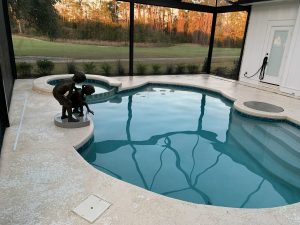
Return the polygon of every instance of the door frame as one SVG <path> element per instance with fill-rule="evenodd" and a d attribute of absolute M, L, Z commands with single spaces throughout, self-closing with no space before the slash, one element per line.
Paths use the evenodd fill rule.
<path fill-rule="evenodd" d="M 288 38 L 286 44 L 286 45 L 282 59 L 281 66 L 279 70 L 279 75 L 277 79 L 271 79 L 265 76 L 263 80 L 260 81 L 262 82 L 276 85 L 280 85 L 281 82 L 283 78 L 283 72 L 286 64 L 286 60 L 289 50 L 292 38 L 292 36 L 295 24 L 295 20 L 282 20 L 278 21 L 276 20 L 275 20 L 268 21 L 267 31 L 266 34 L 263 51 L 262 52 L 261 58 L 265 57 L 267 53 L 270 55 L 271 49 L 273 43 L 274 35 L 276 28 L 280 29 L 281 28 L 285 30 L 289 30 Z"/>

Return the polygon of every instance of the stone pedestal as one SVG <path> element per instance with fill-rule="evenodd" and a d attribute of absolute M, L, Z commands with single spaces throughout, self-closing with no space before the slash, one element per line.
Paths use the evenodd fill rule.
<path fill-rule="evenodd" d="M 59 127 L 64 128 L 78 128 L 85 127 L 90 125 L 90 120 L 91 120 L 89 116 L 85 115 L 82 117 L 77 117 L 76 113 L 75 115 L 72 116 L 75 117 L 77 119 L 79 119 L 79 122 L 68 122 L 68 119 L 61 119 L 61 115 L 59 112 L 54 118 L 54 124 Z"/>

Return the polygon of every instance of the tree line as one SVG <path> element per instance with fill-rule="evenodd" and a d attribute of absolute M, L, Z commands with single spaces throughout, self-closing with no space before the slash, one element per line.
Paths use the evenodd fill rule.
<path fill-rule="evenodd" d="M 33 35 L 39 36 L 40 35 L 46 36 L 53 40 L 57 38 L 69 39 L 92 40 L 123 42 L 127 43 L 129 38 L 129 3 L 112 0 L 13 0 L 9 0 L 9 10 L 12 29 L 14 33 Z M 172 44 L 181 43 L 194 43 L 204 45 L 208 45 L 211 31 L 212 15 L 208 13 L 190 11 L 161 7 L 138 4 L 135 4 L 135 41 L 145 43 L 168 43 Z M 246 12 L 231 13 L 219 14 L 217 22 L 216 39 L 216 43 L 218 47 L 241 47 L 246 19 Z"/>
<path fill-rule="evenodd" d="M 48 36 L 51 40 L 55 39 L 58 35 L 58 25 L 59 17 L 58 12 L 54 7 L 58 0 L 8 0 L 9 12 L 12 31 L 15 33 L 24 34 L 29 34 L 33 33 L 39 35 L 44 35 Z"/>

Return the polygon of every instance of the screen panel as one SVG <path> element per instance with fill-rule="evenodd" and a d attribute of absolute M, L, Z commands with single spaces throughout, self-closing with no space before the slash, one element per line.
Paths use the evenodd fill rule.
<path fill-rule="evenodd" d="M 10 15 L 11 21 L 11 27 L 13 34 L 14 49 L 16 57 L 18 73 L 19 78 L 37 77 L 52 74 L 59 74 L 74 73 L 74 70 L 79 70 L 89 74 L 96 74 L 108 76 L 113 75 L 123 75 L 128 74 L 129 52 L 129 2 L 124 2 L 111 0 L 105 1 L 78 1 L 62 0 L 60 1 L 40 1 L 39 4 L 34 1 L 27 3 L 23 7 L 11 5 Z M 42 60 L 53 63 L 54 67 L 50 70 L 45 72 L 41 71 L 38 62 Z"/>
<path fill-rule="evenodd" d="M 217 19 L 213 51 L 211 67 L 211 73 L 223 77 L 231 79 L 237 79 L 239 71 L 240 62 L 240 58 L 243 45 L 244 37 L 246 26 L 248 13 L 245 11 L 238 12 L 221 13 L 217 15 Z"/>
<path fill-rule="evenodd" d="M 140 75 L 179 74 L 191 74 L 203 72 L 205 61 L 207 57 L 210 37 L 212 18 L 212 14 L 200 12 L 163 7 L 135 4 L 134 45 L 134 69 L 135 74 Z"/>

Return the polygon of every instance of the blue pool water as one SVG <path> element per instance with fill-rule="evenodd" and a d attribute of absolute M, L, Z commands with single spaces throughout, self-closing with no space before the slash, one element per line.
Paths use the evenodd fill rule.
<path fill-rule="evenodd" d="M 224 98 L 212 93 L 203 91 L 193 91 L 176 87 L 149 86 L 130 92 L 121 93 L 109 102 L 98 104 L 90 106 L 95 113 L 94 120 L 95 129 L 93 143 L 79 152 L 94 167 L 112 176 L 154 192 L 173 198 L 196 203 L 220 206 L 243 208 L 260 208 L 280 206 L 300 202 L 300 129 L 285 122 L 260 120 L 244 116 L 239 113 L 232 108 L 232 103 Z"/>

